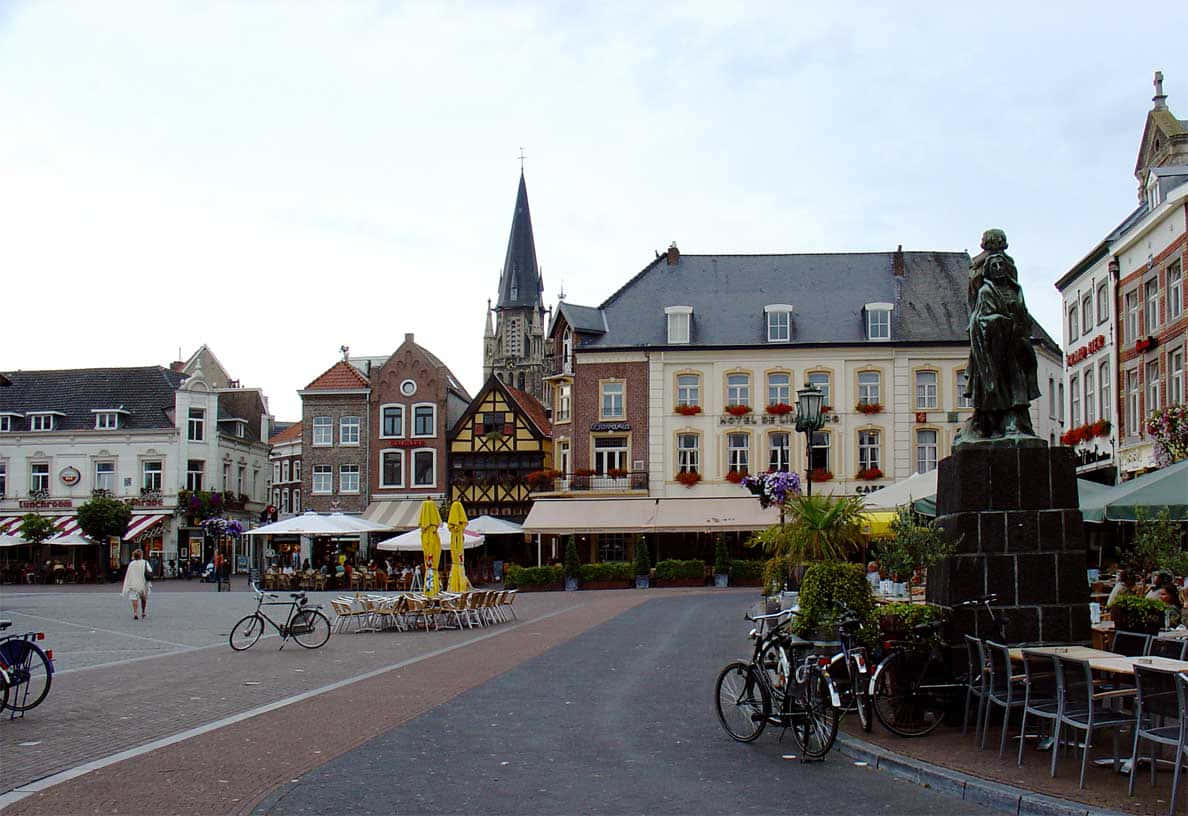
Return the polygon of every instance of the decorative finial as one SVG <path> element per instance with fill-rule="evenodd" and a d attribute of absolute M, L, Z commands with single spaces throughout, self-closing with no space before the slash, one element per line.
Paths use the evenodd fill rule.
<path fill-rule="evenodd" d="M 342 345 L 339 350 L 342 355 L 343 362 L 347 360 L 349 355 L 349 345 Z"/>
<path fill-rule="evenodd" d="M 1163 90 L 1163 75 L 1161 71 L 1156 71 L 1154 75 L 1154 82 L 1155 94 L 1153 98 L 1154 106 L 1154 110 L 1167 110 L 1166 99 L 1166 95 Z"/>
<path fill-rule="evenodd" d="M 558 296 L 559 301 L 563 301 L 565 299 L 566 295 L 564 284 L 564 281 L 562 281 Z"/>
<path fill-rule="evenodd" d="M 521 172 L 523 175 L 524 167 L 524 162 L 526 155 L 523 147 L 520 147 L 519 159 L 521 166 Z"/>

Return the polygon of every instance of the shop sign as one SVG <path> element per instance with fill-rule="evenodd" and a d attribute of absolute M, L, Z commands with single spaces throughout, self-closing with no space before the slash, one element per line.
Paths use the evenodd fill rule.
<path fill-rule="evenodd" d="M 61 470 L 59 476 L 62 483 L 69 487 L 78 484 L 81 478 L 81 474 L 79 470 L 72 466 L 67 466 Z"/>
<path fill-rule="evenodd" d="M 591 425 L 590 430 L 594 432 L 621 431 L 631 431 L 631 424 L 624 422 L 598 422 Z"/>
<path fill-rule="evenodd" d="M 1090 355 L 1104 348 L 1106 343 L 1104 335 L 1099 335 L 1080 347 L 1066 355 L 1066 363 L 1070 366 L 1080 361 L 1085 359 Z"/>
<path fill-rule="evenodd" d="M 39 499 L 37 500 L 23 500 L 18 502 L 20 509 L 69 509 L 73 507 L 72 500 L 67 499 L 59 500 Z"/>
<path fill-rule="evenodd" d="M 135 508 L 152 507 L 160 507 L 164 504 L 163 499 L 159 497 L 136 497 L 128 499 L 127 502 L 130 506 Z"/>
<path fill-rule="evenodd" d="M 403 448 L 415 448 L 425 446 L 426 441 L 422 439 L 396 439 L 388 442 L 388 447 Z"/>
<path fill-rule="evenodd" d="M 879 490 L 883 489 L 883 485 L 860 485 L 855 487 L 855 492 L 859 494 L 869 494 L 877 492 Z"/>

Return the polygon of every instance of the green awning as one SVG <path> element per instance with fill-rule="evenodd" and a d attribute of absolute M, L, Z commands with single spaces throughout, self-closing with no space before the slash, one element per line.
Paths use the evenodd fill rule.
<path fill-rule="evenodd" d="M 1135 521 L 1140 507 L 1147 518 L 1153 518 L 1166 509 L 1173 521 L 1188 521 L 1188 459 L 1112 487 L 1103 488 L 1087 497 L 1083 494 L 1080 502 L 1084 521 Z"/>
<path fill-rule="evenodd" d="M 1079 504 L 1085 521 L 1099 521 L 1103 520 L 1101 512 L 1109 496 L 1120 488 L 1105 486 L 1089 480 L 1078 478 Z M 930 517 L 936 517 L 936 510 L 935 495 L 916 500 L 913 504 L 915 510 L 922 515 Z M 1181 484 L 1181 493 L 1188 489 L 1188 484 Z M 1110 520 L 1117 518 L 1111 509 Z M 1188 475 L 1181 475 L 1180 480 L 1188 479 Z M 1098 512 L 1098 516 L 1091 516 L 1093 512 Z M 1153 516 L 1158 510 L 1148 514 Z M 1176 518 L 1173 510 L 1173 519 Z M 1133 515 L 1127 518 L 1133 519 Z M 1181 502 L 1187 501 L 1182 498 Z"/>

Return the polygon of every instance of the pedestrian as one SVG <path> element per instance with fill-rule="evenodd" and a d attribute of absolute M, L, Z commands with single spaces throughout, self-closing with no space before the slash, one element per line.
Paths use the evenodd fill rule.
<path fill-rule="evenodd" d="M 151 580 L 152 574 L 148 562 L 144 560 L 142 551 L 138 549 L 133 552 L 133 559 L 127 567 L 123 585 L 122 594 L 130 600 L 134 620 L 140 617 L 147 618 L 147 602 L 151 589 Z"/>

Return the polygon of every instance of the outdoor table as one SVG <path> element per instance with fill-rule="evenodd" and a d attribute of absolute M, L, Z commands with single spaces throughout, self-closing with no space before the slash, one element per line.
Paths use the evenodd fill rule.
<path fill-rule="evenodd" d="M 1188 662 L 1153 656 L 1143 657 L 1129 657 L 1106 651 L 1080 646 L 1038 646 L 1025 649 L 1033 653 L 1057 655 L 1071 659 L 1087 661 L 1094 671 L 1120 675 L 1133 675 L 1135 664 L 1171 671 L 1188 671 Z M 1024 648 L 1011 648 L 1010 653 L 1012 660 L 1021 661 Z"/>

